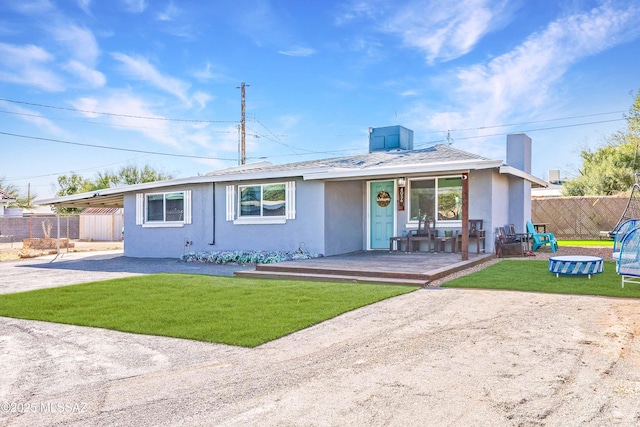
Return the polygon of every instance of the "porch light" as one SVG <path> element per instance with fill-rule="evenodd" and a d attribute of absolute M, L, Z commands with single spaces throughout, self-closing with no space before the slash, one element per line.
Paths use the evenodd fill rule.
<path fill-rule="evenodd" d="M 398 186 L 405 186 L 406 184 L 406 178 L 402 177 L 397 179 L 398 183 Z"/>

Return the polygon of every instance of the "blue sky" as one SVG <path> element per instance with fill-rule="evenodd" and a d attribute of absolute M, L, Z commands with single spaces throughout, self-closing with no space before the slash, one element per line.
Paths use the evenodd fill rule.
<path fill-rule="evenodd" d="M 623 118 L 640 86 L 640 4 L 635 0 L 593 1 L 519 0 L 393 1 L 364 0 L 350 1 L 238 0 L 234 1 L 70 0 L 25 0 L 0 2 L 0 174 L 4 181 L 47 198 L 55 193 L 58 175 L 75 172 L 86 177 L 127 165 L 148 165 L 177 177 L 192 176 L 238 164 L 238 125 L 240 118 L 240 83 L 246 82 L 247 163 L 260 160 L 282 163 L 367 152 L 367 128 L 400 125 L 413 130 L 416 149 L 442 142 L 494 159 L 505 159 L 506 133 L 525 131 L 533 140 L 533 174 L 546 179 L 548 169 L 560 169 L 563 175 L 573 176 L 580 165 L 579 150 L 597 147 L 607 135 L 626 126 Z"/>

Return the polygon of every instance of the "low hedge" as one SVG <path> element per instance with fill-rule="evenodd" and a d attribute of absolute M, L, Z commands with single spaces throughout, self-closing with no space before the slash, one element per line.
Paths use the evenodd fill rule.
<path fill-rule="evenodd" d="M 223 264 L 233 263 L 242 264 L 267 264 L 280 262 L 284 261 L 308 259 L 322 257 L 322 255 L 299 251 L 294 252 L 280 251 L 246 251 L 238 250 L 236 251 L 222 251 L 200 252 L 191 252 L 182 256 L 181 260 L 185 262 L 193 262 Z"/>

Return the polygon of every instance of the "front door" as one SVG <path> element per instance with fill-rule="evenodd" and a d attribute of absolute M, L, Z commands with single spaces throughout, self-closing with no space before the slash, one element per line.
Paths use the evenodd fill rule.
<path fill-rule="evenodd" d="M 394 216 L 395 212 L 394 193 L 394 181 L 383 181 L 379 182 L 371 182 L 369 195 L 370 215 L 370 249 L 389 249 L 389 239 L 393 237 L 394 229 Z"/>

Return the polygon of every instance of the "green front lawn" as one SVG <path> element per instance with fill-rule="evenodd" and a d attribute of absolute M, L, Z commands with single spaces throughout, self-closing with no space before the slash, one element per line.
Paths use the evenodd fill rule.
<path fill-rule="evenodd" d="M 0 316 L 96 327 L 134 333 L 182 338 L 249 347 L 253 347 L 318 323 L 348 311 L 388 298 L 416 290 L 412 287 L 343 283 L 260 280 L 198 275 L 159 274 L 134 277 L 11 294 L 0 295 Z"/>
<path fill-rule="evenodd" d="M 626 284 L 624 290 L 621 286 L 621 278 L 615 271 L 616 266 L 614 261 L 605 261 L 603 273 L 592 275 L 590 280 L 587 276 L 556 275 L 548 271 L 548 261 L 539 260 L 518 260 L 506 259 L 477 272 L 443 283 L 441 287 L 497 289 L 567 294 L 592 295 L 620 297 L 640 298 L 640 285 Z"/>

